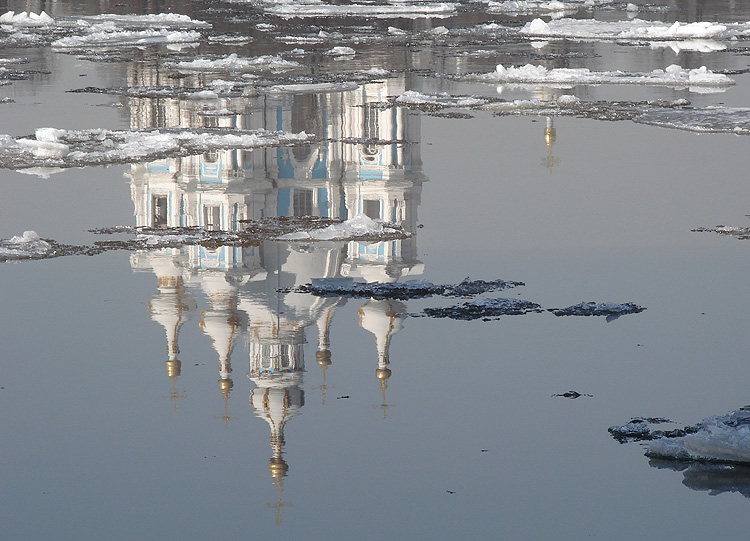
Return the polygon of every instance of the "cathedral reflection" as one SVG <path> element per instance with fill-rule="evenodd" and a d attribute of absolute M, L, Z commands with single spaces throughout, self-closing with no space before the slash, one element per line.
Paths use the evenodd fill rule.
<path fill-rule="evenodd" d="M 304 347 L 311 332 L 316 342 L 315 360 L 322 372 L 321 403 L 326 400 L 326 371 L 334 364 L 329 335 L 337 310 L 347 302 L 344 298 L 310 296 L 292 290 L 317 278 L 352 278 L 389 283 L 424 271 L 416 247 L 417 212 L 423 179 L 419 151 L 420 119 L 401 109 L 374 106 L 406 90 L 409 74 L 359 86 L 355 91 L 287 95 L 279 93 L 209 100 L 130 98 L 131 128 L 206 127 L 303 131 L 321 136 L 319 143 L 296 147 L 214 151 L 194 156 L 166 159 L 132 166 L 129 174 L 137 227 L 201 227 L 214 230 L 241 231 L 244 220 L 308 216 L 345 220 L 361 214 L 398 224 L 414 235 L 407 239 L 368 243 L 362 242 L 293 244 L 267 241 L 254 246 L 188 246 L 133 253 L 130 261 L 134 269 L 152 272 L 157 276 L 157 291 L 149 304 L 150 317 L 165 328 L 167 343 L 167 372 L 172 381 L 172 398 L 176 406 L 181 394 L 176 383 L 180 373 L 178 338 L 185 322 L 195 313 L 200 329 L 209 338 L 218 358 L 218 387 L 224 402 L 224 415 L 217 417 L 228 424 L 232 418 L 228 399 L 235 388 L 232 356 L 240 343 L 248 356 L 248 377 L 255 387 L 249 392 L 249 404 L 255 414 L 267 422 L 270 429 L 270 457 L 267 470 L 280 494 L 276 506 L 280 522 L 282 484 L 290 469 L 284 457 L 285 426 L 304 406 L 303 374 L 305 370 Z M 384 418 L 386 381 L 390 376 L 388 351 L 391 339 L 402 328 L 407 308 L 402 302 L 370 299 L 359 308 L 359 325 L 375 336 L 376 380 L 382 392 Z M 157 68 L 130 66 L 130 86 L 164 85 L 164 75 Z M 205 85 L 201 75 L 180 79 L 182 85 Z M 206 305 L 199 313 L 196 298 Z"/>

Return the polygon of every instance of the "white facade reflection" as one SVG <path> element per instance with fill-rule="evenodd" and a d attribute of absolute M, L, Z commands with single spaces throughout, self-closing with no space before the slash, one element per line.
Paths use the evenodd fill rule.
<path fill-rule="evenodd" d="M 131 166 L 129 174 L 137 227 L 199 227 L 214 230 L 241 231 L 245 220 L 309 216 L 345 220 L 361 214 L 398 224 L 414 235 L 423 180 L 419 150 L 419 118 L 397 108 L 383 108 L 374 104 L 405 91 L 405 77 L 365 84 L 353 91 L 294 95 L 274 94 L 204 101 L 130 98 L 131 128 L 204 127 L 304 131 L 322 136 L 319 143 L 295 147 L 242 150 L 218 150 L 194 156 L 165 159 Z M 132 254 L 132 267 L 156 274 L 159 291 L 149 305 L 152 318 L 166 329 L 169 374 L 173 381 L 172 397 L 180 396 L 174 383 L 179 373 L 178 334 L 188 315 L 197 312 L 199 327 L 211 342 L 218 358 L 219 388 L 224 400 L 224 422 L 232 420 L 229 403 L 238 343 L 245 346 L 253 389 L 249 392 L 249 406 L 269 425 L 271 452 L 267 470 L 278 490 L 277 517 L 281 521 L 281 489 L 289 468 L 284 458 L 285 425 L 304 405 L 303 375 L 305 371 L 304 347 L 309 337 L 317 343 L 315 361 L 322 369 L 321 401 L 325 404 L 325 372 L 333 362 L 329 336 L 336 312 L 347 299 L 302 294 L 291 290 L 319 278 L 352 277 L 368 281 L 391 282 L 423 271 L 413 236 L 408 239 L 370 243 L 356 242 L 300 245 L 266 241 L 254 246 L 187 246 Z M 376 377 L 385 399 L 385 380 L 390 376 L 388 348 L 392 336 L 401 329 L 407 312 L 404 303 L 368 300 L 359 309 L 359 324 L 375 335 Z M 130 86 L 161 84 L 159 70 L 130 68 Z M 196 298 L 205 299 L 206 308 L 198 312 Z M 183 85 L 203 84 L 198 80 L 182 79 Z"/>

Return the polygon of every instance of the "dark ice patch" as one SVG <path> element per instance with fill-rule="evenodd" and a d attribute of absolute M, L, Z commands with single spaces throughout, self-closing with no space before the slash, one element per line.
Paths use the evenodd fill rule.
<path fill-rule="evenodd" d="M 533 302 L 511 298 L 481 298 L 476 300 L 448 307 L 434 308 L 425 308 L 422 312 L 411 315 L 416 317 L 447 318 L 457 320 L 465 320 L 469 321 L 479 319 L 486 321 L 494 320 L 507 315 L 522 315 L 532 312 L 543 312 L 541 306 Z"/>

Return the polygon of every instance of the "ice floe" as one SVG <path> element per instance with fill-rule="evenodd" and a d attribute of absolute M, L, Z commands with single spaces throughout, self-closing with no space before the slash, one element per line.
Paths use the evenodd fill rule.
<path fill-rule="evenodd" d="M 401 238 L 411 235 L 398 226 L 378 219 L 373 219 L 363 214 L 359 214 L 341 223 L 332 224 L 322 229 L 294 232 L 281 236 L 279 240 L 290 241 L 324 241 L 357 240 L 384 240 L 392 237 Z"/>
<path fill-rule="evenodd" d="M 637 418 L 622 426 L 613 426 L 608 429 L 611 435 L 620 442 L 639 441 L 645 442 L 647 456 L 660 459 L 721 464 L 750 464 L 750 406 L 746 406 L 726 414 L 709 417 L 694 425 L 670 430 L 652 430 L 650 425 L 654 424 L 673 423 L 667 419 L 659 418 Z"/>
<path fill-rule="evenodd" d="M 444 17 L 452 15 L 456 10 L 456 4 L 440 2 L 394 2 L 376 5 L 367 3 L 334 4 L 317 1 L 307 1 L 295 2 L 289 1 L 287 2 L 264 2 L 261 6 L 266 13 L 287 18 L 328 17 L 357 17 L 380 18 L 403 18 Z"/>
<path fill-rule="evenodd" d="M 452 306 L 433 308 L 425 308 L 422 312 L 410 315 L 417 317 L 446 318 L 457 320 L 476 320 L 491 321 L 507 315 L 521 315 L 533 312 L 542 312 L 541 306 L 532 302 L 515 298 L 488 298 L 482 297 L 477 299 Z"/>
<path fill-rule="evenodd" d="M 486 10 L 490 13 L 499 13 L 513 15 L 544 14 L 549 15 L 554 17 L 573 13 L 585 7 L 593 6 L 593 2 L 589 5 L 583 2 L 578 2 L 551 0 L 509 0 L 505 1 L 488 1 Z"/>
<path fill-rule="evenodd" d="M 740 227 L 719 225 L 713 228 L 706 228 L 704 227 L 693 229 L 692 232 L 712 232 L 720 235 L 733 237 L 742 240 L 750 239 L 750 228 L 746 227 Z"/>
<path fill-rule="evenodd" d="M 286 60 L 277 55 L 265 55 L 257 57 L 246 58 L 238 56 L 236 53 L 232 53 L 225 57 L 213 59 L 205 58 L 200 58 L 190 61 L 179 62 L 174 64 L 174 68 L 180 71 L 187 72 L 195 71 L 206 72 L 222 71 L 235 72 L 277 72 L 286 71 L 300 67 L 302 65 L 296 61 Z"/>
<path fill-rule="evenodd" d="M 690 40 L 668 41 L 659 41 L 651 42 L 649 46 L 653 49 L 663 49 L 670 48 L 676 55 L 684 51 L 707 53 L 722 51 L 727 49 L 726 45 L 720 41 L 703 39 L 688 39 Z"/>
<path fill-rule="evenodd" d="M 0 260 L 28 259 L 44 257 L 52 248 L 51 244 L 41 239 L 35 231 L 25 231 L 21 236 L 16 235 L 6 240 L 0 240 Z"/>
<path fill-rule="evenodd" d="M 38 14 L 31 12 L 25 12 L 16 13 L 12 10 L 0 15 L 0 25 L 25 26 L 25 27 L 34 26 L 50 26 L 55 24 L 55 19 L 47 14 L 44 10 Z"/>
<path fill-rule="evenodd" d="M 563 38 L 585 40 L 643 40 L 648 41 L 661 40 L 728 39 L 750 35 L 750 23 L 733 23 L 723 24 L 711 22 L 671 23 L 634 19 L 623 21 L 605 21 L 586 19 L 560 19 L 547 22 L 537 18 L 525 25 L 520 31 L 523 35 L 550 38 Z"/>
<path fill-rule="evenodd" d="M 69 255 L 93 255 L 102 251 L 96 247 L 77 246 L 61 244 L 49 239 L 42 239 L 34 230 L 28 230 L 21 235 L 17 235 L 5 240 L 0 240 L 0 262 L 12 262 L 17 261 L 47 259 Z"/>
<path fill-rule="evenodd" d="M 745 407 L 738 410 L 722 415 L 713 416 L 703 420 L 695 426 L 696 430 L 681 437 L 656 439 L 648 443 L 646 453 L 649 457 L 705 462 L 750 464 L 750 407 Z"/>
<path fill-rule="evenodd" d="M 327 279 L 314 279 L 312 283 L 298 287 L 294 291 L 308 293 L 319 296 L 362 297 L 381 299 L 390 298 L 402 300 L 434 296 L 453 297 L 471 297 L 486 293 L 526 285 L 522 282 L 518 282 L 499 280 L 490 281 L 465 279 L 458 284 L 438 285 L 426 280 L 409 280 L 402 282 L 387 283 L 373 282 L 368 283 L 355 281 L 351 278 L 329 278 Z"/>
<path fill-rule="evenodd" d="M 52 47 L 61 48 L 73 48 L 119 46 L 126 45 L 137 46 L 161 43 L 187 43 L 200 41 L 201 37 L 200 32 L 192 30 L 187 31 L 159 29 L 134 30 L 129 31 L 102 27 L 85 35 L 64 37 L 51 42 Z"/>
<path fill-rule="evenodd" d="M 250 148 L 296 144 L 311 141 L 315 137 L 302 132 L 296 134 L 263 130 L 237 130 L 230 132 L 209 129 L 185 130 L 109 130 L 103 129 L 81 130 L 66 130 L 51 128 L 38 128 L 34 137 L 14 138 L 8 135 L 0 135 L 0 167 L 15 169 L 38 167 L 71 167 L 145 161 L 163 157 L 195 154 L 213 149 Z"/>
<path fill-rule="evenodd" d="M 739 135 L 750 135 L 750 108 L 743 108 L 719 106 L 708 106 L 700 108 L 684 108 L 677 110 L 665 110 L 653 109 L 645 112 L 634 118 L 635 122 L 657 126 L 703 133 L 731 133 Z"/>
<path fill-rule="evenodd" d="M 95 16 L 64 17 L 52 18 L 44 12 L 37 14 L 30 12 L 17 13 L 10 11 L 0 15 L 0 28 L 4 31 L 0 43 L 15 46 L 42 45 L 51 43 L 54 47 L 62 49 L 78 49 L 88 47 L 107 47 L 138 46 L 160 43 L 175 45 L 197 42 L 202 38 L 198 30 L 212 27 L 208 23 L 192 19 L 185 15 L 168 13 L 145 15 L 129 15 L 103 14 Z"/>
<path fill-rule="evenodd" d="M 589 302 L 584 302 L 562 309 L 547 309 L 556 316 L 605 316 L 608 322 L 618 318 L 623 315 L 639 313 L 645 310 L 644 307 L 631 303 L 626 303 L 622 304 L 610 302 L 603 303 Z"/>
<path fill-rule="evenodd" d="M 592 71 L 587 68 L 557 68 L 549 69 L 541 65 L 526 64 L 520 67 L 506 67 L 499 63 L 494 72 L 467 76 L 466 79 L 506 84 L 541 84 L 566 87 L 577 85 L 624 84 L 697 88 L 723 89 L 734 84 L 734 80 L 723 74 L 715 73 L 705 67 L 694 69 L 687 69 L 675 64 L 669 66 L 663 70 L 657 69 L 647 73 L 639 73 L 616 71 Z"/>
<path fill-rule="evenodd" d="M 408 90 L 393 99 L 392 103 L 396 105 L 409 107 L 428 111 L 441 109 L 449 107 L 460 108 L 474 108 L 494 102 L 499 100 L 489 97 L 461 96 L 454 96 L 444 93 L 431 95 L 412 90 Z"/>

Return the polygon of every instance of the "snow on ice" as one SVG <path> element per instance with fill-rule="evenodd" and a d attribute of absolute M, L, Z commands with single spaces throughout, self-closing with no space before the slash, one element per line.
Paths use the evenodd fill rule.
<path fill-rule="evenodd" d="M 685 23 L 675 22 L 671 24 L 654 21 L 635 19 L 624 21 L 611 21 L 567 19 L 552 20 L 548 23 L 538 18 L 525 25 L 520 31 L 523 35 L 553 38 L 571 38 L 585 40 L 675 40 L 702 39 L 730 39 L 735 37 L 746 36 L 750 33 L 750 23 L 736 23 L 722 24 L 710 22 L 701 22 Z"/>
<path fill-rule="evenodd" d="M 295 61 L 286 60 L 276 55 L 265 55 L 257 57 L 247 58 L 239 57 L 235 52 L 225 57 L 216 59 L 200 58 L 190 61 L 175 63 L 174 66 L 177 70 L 185 72 L 199 71 L 260 72 L 267 71 L 274 72 L 285 71 L 299 67 L 302 65 Z"/>
<path fill-rule="evenodd" d="M 750 407 L 746 407 L 723 415 L 712 416 L 697 424 L 695 432 L 676 438 L 659 438 L 648 443 L 646 454 L 651 457 L 704 462 L 731 463 L 750 463 Z"/>
<path fill-rule="evenodd" d="M 229 133 L 206 130 L 109 130 L 103 129 L 81 130 L 66 130 L 51 128 L 38 128 L 34 138 L 14 138 L 8 135 L 0 135 L 0 167 L 19 169 L 35 167 L 70 167 L 119 163 L 130 163 L 155 159 L 162 157 L 195 154 L 213 149 L 252 148 L 304 143 L 315 137 L 304 133 L 273 132 L 264 130 L 239 130 Z"/>
<path fill-rule="evenodd" d="M 506 67 L 499 63 L 493 73 L 467 76 L 467 79 L 506 84 L 536 84 L 559 85 L 566 87 L 583 84 L 627 84 L 661 86 L 670 86 L 694 88 L 703 87 L 721 89 L 733 85 L 734 80 L 725 75 L 714 73 L 704 66 L 696 69 L 685 69 L 674 63 L 663 70 L 657 69 L 647 73 L 639 73 L 616 71 L 592 71 L 586 68 L 557 68 L 549 69 L 541 65 L 526 64 L 520 67 Z"/>
<path fill-rule="evenodd" d="M 319 2 L 300 1 L 302 2 L 266 2 L 261 5 L 267 13 L 287 18 L 326 17 L 337 17 L 352 16 L 373 18 L 401 18 L 444 17 L 452 15 L 456 10 L 456 4 L 448 3 L 418 2 L 414 3 L 396 2 L 378 5 L 354 3 L 350 4 L 330 4 Z"/>
<path fill-rule="evenodd" d="M 373 219 L 363 214 L 359 214 L 354 217 L 341 223 L 334 224 L 322 229 L 295 232 L 281 236 L 279 240 L 290 241 L 331 241 L 360 239 L 383 240 L 387 238 L 402 238 L 411 235 L 398 226 L 377 219 Z"/>
<path fill-rule="evenodd" d="M 26 231 L 20 236 L 16 235 L 6 240 L 0 240 L 0 261 L 4 261 L 39 258 L 44 257 L 52 248 L 51 244 L 41 239 L 35 231 Z"/>

